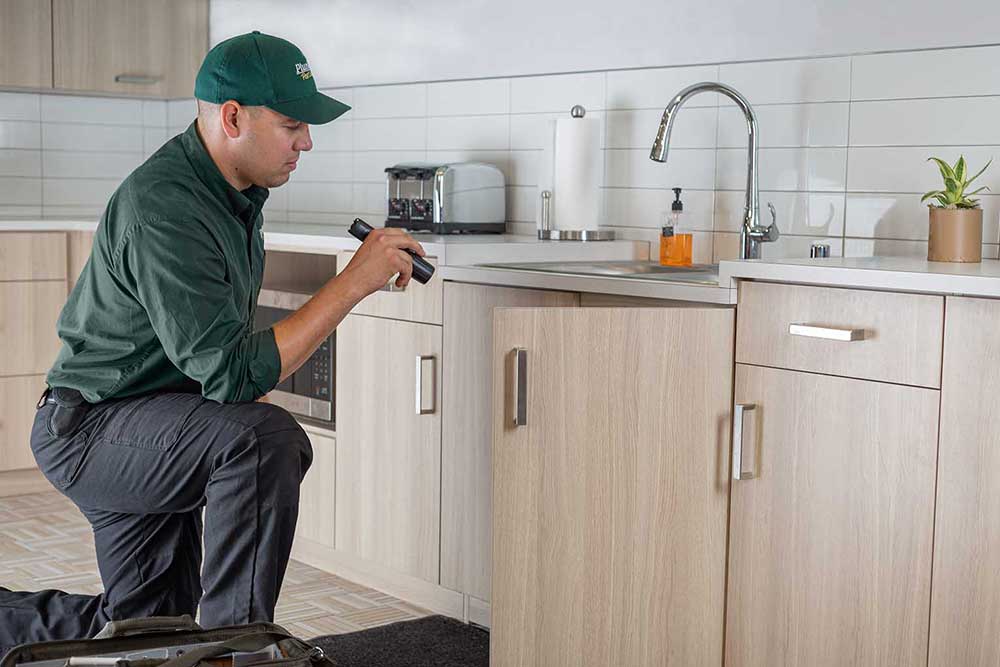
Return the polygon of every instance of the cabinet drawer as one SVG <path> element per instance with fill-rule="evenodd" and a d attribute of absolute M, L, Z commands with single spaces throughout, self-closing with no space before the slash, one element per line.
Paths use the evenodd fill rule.
<path fill-rule="evenodd" d="M 737 362 L 935 388 L 940 388 L 944 302 L 944 297 L 834 288 L 741 281 L 739 291 L 737 333 Z"/>
<path fill-rule="evenodd" d="M 67 263 L 65 234 L 61 232 L 50 233 L 38 232 L 1 232 L 0 237 L 0 281 L 27 280 L 58 280 L 66 278 Z"/>
<path fill-rule="evenodd" d="M 40 281 L 36 282 L 0 282 L 0 376 L 27 375 L 47 372 L 57 355 L 60 345 L 56 330 L 56 322 L 67 295 L 65 281 Z"/>
<path fill-rule="evenodd" d="M 0 378 L 0 471 L 16 470 L 36 467 L 30 447 L 30 436 L 35 414 L 37 401 L 45 386 L 44 376 L 39 375 L 5 378 Z"/>
<path fill-rule="evenodd" d="M 443 283 L 439 271 L 435 271 L 434 275 L 425 286 L 413 280 L 403 291 L 397 291 L 393 285 L 390 292 L 388 287 L 365 298 L 351 312 L 356 314 L 434 324 L 442 324 Z M 342 272 L 354 255 L 353 251 L 345 251 L 339 255 L 337 263 L 337 273 Z M 428 261 L 437 268 L 436 258 L 428 257 Z"/>

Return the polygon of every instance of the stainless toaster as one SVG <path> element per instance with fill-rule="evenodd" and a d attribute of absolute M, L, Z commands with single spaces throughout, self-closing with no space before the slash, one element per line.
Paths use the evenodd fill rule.
<path fill-rule="evenodd" d="M 506 229 L 506 212 L 505 179 L 500 169 L 493 164 L 474 162 L 460 162 L 445 164 L 421 163 L 402 163 L 385 169 L 387 209 L 386 227 L 398 227 L 413 231 L 429 231 L 436 234 L 460 233 L 504 233 Z"/>

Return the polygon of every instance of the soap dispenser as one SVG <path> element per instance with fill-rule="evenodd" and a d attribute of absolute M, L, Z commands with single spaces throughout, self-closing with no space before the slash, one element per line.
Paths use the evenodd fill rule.
<path fill-rule="evenodd" d="M 660 241 L 660 264 L 671 266 L 691 266 L 693 253 L 692 251 L 693 237 L 692 233 L 683 233 L 680 226 L 683 209 L 683 204 L 680 198 L 682 188 L 672 188 L 676 198 L 671 205 L 671 210 L 664 213 L 664 217 Z"/>

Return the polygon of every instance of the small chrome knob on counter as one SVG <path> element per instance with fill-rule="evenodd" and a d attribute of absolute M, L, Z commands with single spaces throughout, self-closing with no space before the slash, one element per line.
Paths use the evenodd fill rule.
<path fill-rule="evenodd" d="M 551 203 L 552 193 L 548 190 L 541 191 L 541 198 L 542 202 L 541 207 L 539 238 L 543 238 L 542 232 L 546 232 L 551 231 Z"/>
<path fill-rule="evenodd" d="M 810 247 L 810 258 L 826 258 L 830 257 L 830 245 L 826 243 L 814 242 Z"/>

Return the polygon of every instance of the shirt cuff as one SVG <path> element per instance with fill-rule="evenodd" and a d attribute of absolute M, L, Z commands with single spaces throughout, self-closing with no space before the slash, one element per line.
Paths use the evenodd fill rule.
<path fill-rule="evenodd" d="M 280 354 L 276 343 L 273 328 L 270 328 L 253 333 L 251 340 L 251 353 L 250 372 L 253 383 L 259 393 L 253 400 L 270 392 L 277 384 L 280 378 L 281 364 Z"/>

